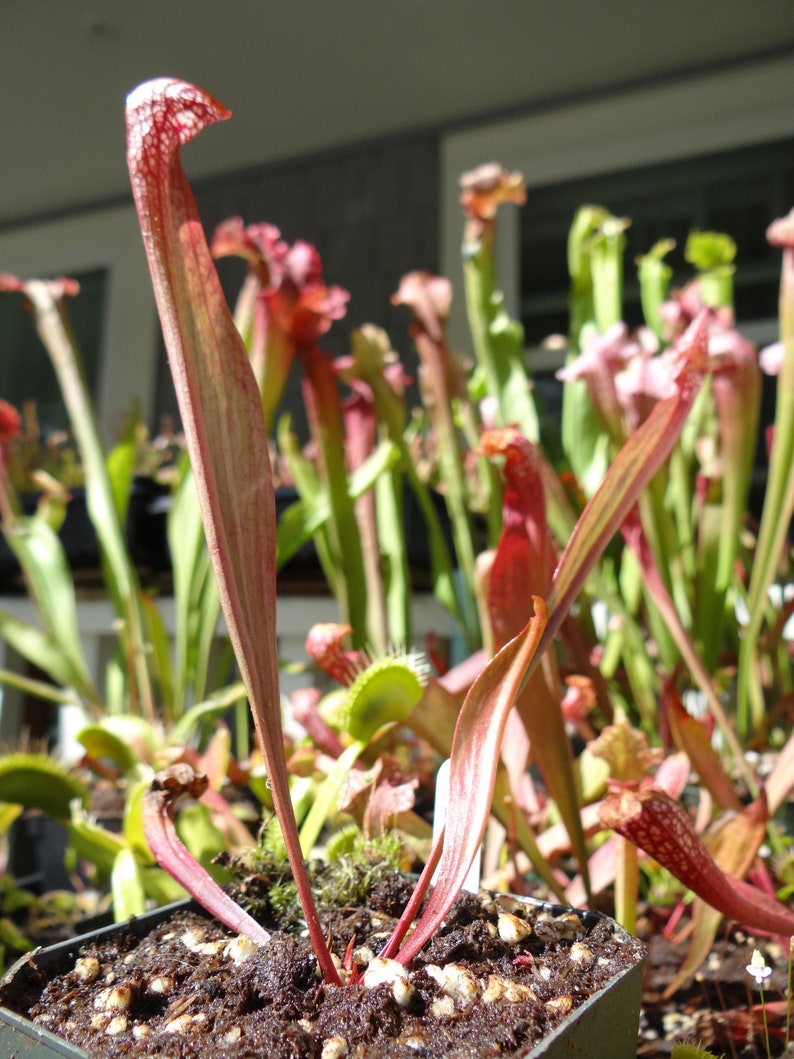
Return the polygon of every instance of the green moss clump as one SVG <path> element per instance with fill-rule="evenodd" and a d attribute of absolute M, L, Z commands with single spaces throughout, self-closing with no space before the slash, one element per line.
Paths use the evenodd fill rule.
<path fill-rule="evenodd" d="M 375 840 L 366 840 L 358 830 L 354 839 L 347 832 L 340 849 L 329 861 L 314 861 L 308 864 L 312 888 L 319 912 L 362 903 L 375 885 L 388 873 L 399 873 L 403 850 L 400 836 L 394 832 L 386 832 Z M 268 929 L 289 930 L 303 926 L 303 915 L 290 867 L 282 850 L 267 849 L 261 845 L 239 857 L 224 852 L 216 859 L 235 876 L 228 889 L 232 896 Z"/>

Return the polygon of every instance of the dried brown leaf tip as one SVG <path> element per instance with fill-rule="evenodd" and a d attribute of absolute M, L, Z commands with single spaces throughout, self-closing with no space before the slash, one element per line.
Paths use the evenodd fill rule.
<path fill-rule="evenodd" d="M 232 930 L 244 935 L 258 946 L 270 941 L 270 935 L 226 894 L 183 844 L 176 833 L 173 820 L 176 804 L 181 797 L 200 798 L 208 788 L 208 777 L 196 773 L 188 763 L 178 763 L 156 774 L 143 799 L 143 820 L 146 837 L 155 860 L 211 913 Z"/>

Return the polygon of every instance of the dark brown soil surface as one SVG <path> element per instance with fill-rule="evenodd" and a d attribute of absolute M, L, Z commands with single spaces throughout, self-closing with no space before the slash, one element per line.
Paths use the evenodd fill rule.
<path fill-rule="evenodd" d="M 619 970 L 634 965 L 643 954 L 641 944 L 616 931 L 611 921 L 519 904 L 509 898 L 489 900 L 462 895 L 439 934 L 414 963 L 403 981 L 389 980 L 392 964 L 380 985 L 370 981 L 378 965 L 373 962 L 410 890 L 399 875 L 373 888 L 367 909 L 350 907 L 325 917 L 334 952 L 342 961 L 351 938 L 355 964 L 365 980 L 339 987 L 322 985 L 315 960 L 301 931 L 274 934 L 271 942 L 234 962 L 228 931 L 198 912 L 182 911 L 139 941 L 130 929 L 81 950 L 55 978 L 37 971 L 34 958 L 0 987 L 0 1002 L 84 1048 L 92 1057 L 153 1056 L 175 1059 L 200 1056 L 339 1059 L 468 1057 L 523 1054 Z"/>

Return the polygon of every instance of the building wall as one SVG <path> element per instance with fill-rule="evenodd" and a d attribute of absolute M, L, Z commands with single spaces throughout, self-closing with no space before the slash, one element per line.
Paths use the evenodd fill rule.
<path fill-rule="evenodd" d="M 326 282 L 342 286 L 352 294 L 346 317 L 335 324 L 323 341 L 323 347 L 336 355 L 347 352 L 349 331 L 369 321 L 387 329 L 395 348 L 410 363 L 414 362 L 407 311 L 389 304 L 403 274 L 414 269 L 439 270 L 439 164 L 438 137 L 432 132 L 383 142 L 372 142 L 229 176 L 195 186 L 198 209 L 209 235 L 223 219 L 239 214 L 246 223 L 263 222 L 275 224 L 289 242 L 300 239 L 313 243 L 321 254 Z M 155 406 L 157 414 L 176 411 L 165 356 L 159 356 Z M 232 302 L 245 270 L 240 261 L 223 261 L 218 264 L 222 279 Z M 287 397 L 291 410 L 300 411 L 295 379 Z"/>

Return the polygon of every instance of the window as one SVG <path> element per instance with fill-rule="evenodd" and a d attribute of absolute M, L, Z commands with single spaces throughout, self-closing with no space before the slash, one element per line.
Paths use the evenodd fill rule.
<path fill-rule="evenodd" d="M 776 194 L 786 209 L 794 203 L 790 164 L 794 130 L 794 87 L 788 58 L 731 67 L 716 72 L 637 86 L 633 89 L 589 97 L 450 133 L 441 144 L 441 270 L 456 283 L 449 333 L 456 348 L 469 348 L 460 277 L 461 214 L 458 203 L 460 174 L 484 162 L 496 160 L 509 169 L 521 170 L 527 182 L 533 227 L 519 209 L 503 209 L 497 248 L 498 273 L 509 312 L 524 317 L 538 336 L 560 315 L 559 293 L 567 282 L 564 260 L 559 263 L 573 209 L 585 198 L 601 198 L 604 205 L 634 216 L 632 236 L 644 251 L 653 241 L 654 232 L 678 237 L 695 223 L 728 230 L 739 243 L 747 286 L 737 294 L 742 321 L 763 308 L 763 296 L 770 311 L 767 263 L 758 260 L 757 243 L 767 224 L 780 210 L 767 211 Z M 767 175 L 777 189 L 760 185 L 755 156 L 772 159 Z M 725 164 L 747 167 L 742 172 L 702 172 L 721 154 Z M 703 200 L 686 201 L 694 185 L 706 188 Z M 641 173 L 655 182 L 644 197 L 638 179 Z M 522 244 L 522 230 L 536 241 L 532 254 Z M 762 274 L 752 276 L 758 264 Z"/>
<path fill-rule="evenodd" d="M 602 205 L 615 215 L 630 217 L 625 257 L 625 317 L 631 327 L 643 322 L 634 260 L 664 237 L 676 239 L 676 248 L 666 259 L 674 270 L 674 286 L 693 274 L 682 258 L 687 237 L 691 229 L 724 231 L 736 240 L 738 249 L 735 282 L 736 314 L 740 324 L 776 317 L 780 270 L 780 253 L 765 242 L 767 224 L 794 206 L 794 138 L 608 174 L 532 188 L 520 216 L 521 315 L 529 347 L 539 344 L 547 334 L 568 332 L 566 239 L 577 206 L 586 203 Z"/>
<path fill-rule="evenodd" d="M 3 292 L 0 296 L 0 396 L 20 409 L 27 400 L 35 402 L 37 420 L 43 434 L 68 427 L 68 418 L 55 374 L 46 351 L 36 331 L 33 315 L 21 310 L 19 294 Z M 82 357 L 84 369 L 92 396 L 96 403 L 104 310 L 107 299 L 107 269 L 96 269 L 89 272 L 75 274 L 71 277 L 80 283 L 80 295 L 69 301 L 69 316 Z"/>
<path fill-rule="evenodd" d="M 65 275 L 81 281 L 81 294 L 69 302 L 69 314 L 79 339 L 102 430 L 108 444 L 114 442 L 134 401 L 139 401 L 143 416 L 148 419 L 153 408 L 158 326 L 150 278 L 134 208 L 130 205 L 99 209 L 57 220 L 17 227 L 0 233 L 0 270 L 25 278 Z M 63 414 L 52 369 L 29 320 L 21 319 L 16 299 L 0 298 L 0 396 L 17 402 L 29 396 L 36 399 L 40 422 L 63 426 Z"/>

